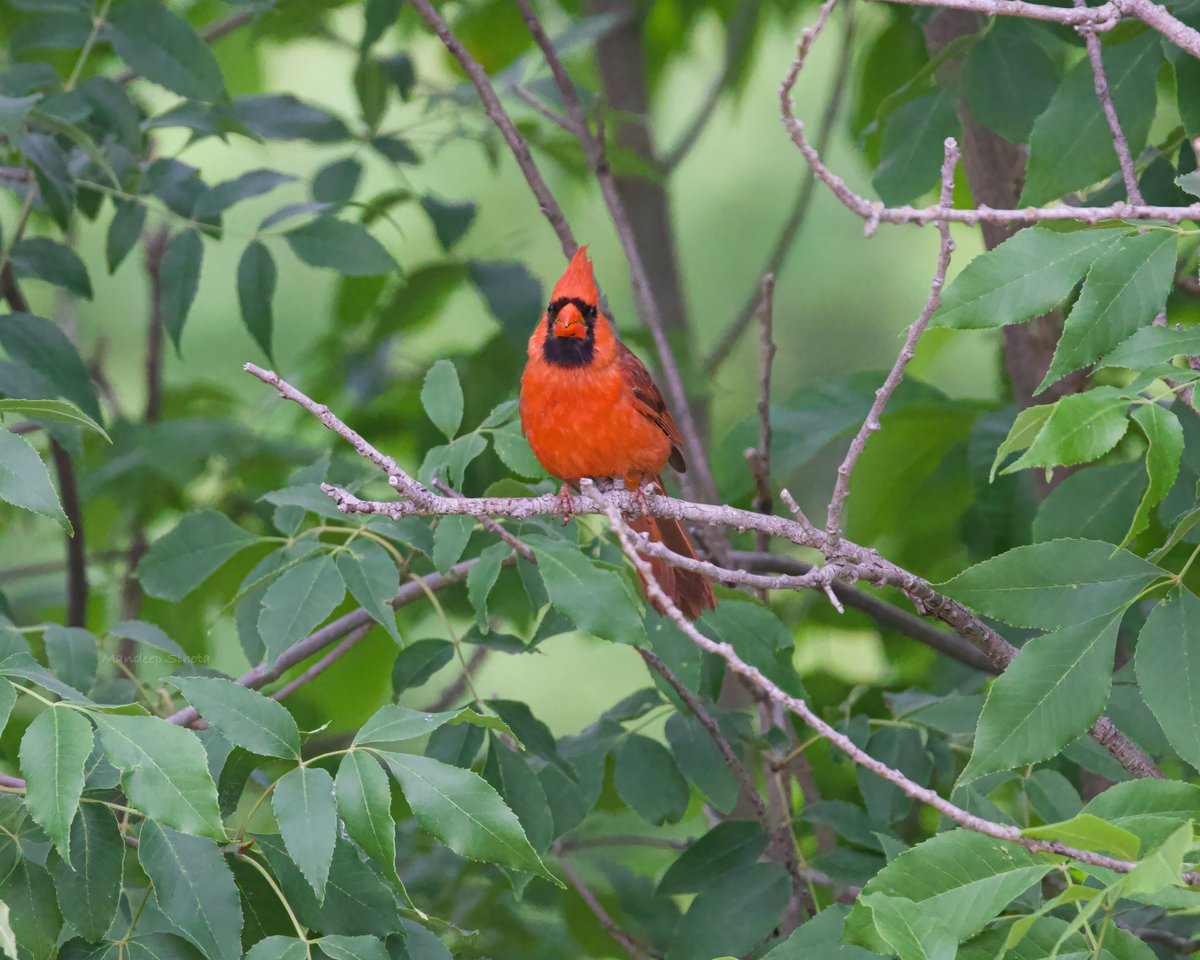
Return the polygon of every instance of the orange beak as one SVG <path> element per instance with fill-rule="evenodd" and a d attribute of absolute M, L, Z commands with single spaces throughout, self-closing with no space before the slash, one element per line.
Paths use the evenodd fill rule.
<path fill-rule="evenodd" d="M 583 316 L 578 308 L 574 304 L 568 303 L 560 310 L 553 323 L 553 335 L 559 337 L 585 339 L 587 334 L 587 327 Z"/>

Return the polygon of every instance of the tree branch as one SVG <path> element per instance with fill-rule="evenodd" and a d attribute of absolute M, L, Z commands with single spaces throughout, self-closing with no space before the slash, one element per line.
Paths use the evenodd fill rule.
<path fill-rule="evenodd" d="M 620 927 L 586 885 L 570 861 L 562 847 L 556 845 L 555 852 L 564 875 L 606 932 L 635 960 L 648 960 L 653 955 L 647 947 Z"/>

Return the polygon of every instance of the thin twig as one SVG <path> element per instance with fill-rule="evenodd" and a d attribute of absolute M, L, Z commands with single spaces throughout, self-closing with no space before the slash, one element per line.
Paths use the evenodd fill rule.
<path fill-rule="evenodd" d="M 489 648 L 485 646 L 478 646 L 466 661 L 463 668 L 453 682 L 448 685 L 426 709 L 427 712 L 440 712 L 458 705 L 460 699 L 468 689 L 472 678 L 489 654 Z"/>
<path fill-rule="evenodd" d="M 584 882 L 561 847 L 556 847 L 555 851 L 563 874 L 599 922 L 602 928 L 635 960 L 648 960 L 652 955 L 650 949 L 621 928 L 606 910 Z"/>
<path fill-rule="evenodd" d="M 939 304 L 949 264 L 955 245 L 947 222 L 938 222 L 940 241 L 936 267 L 928 296 L 919 316 L 909 328 L 904 344 L 883 385 L 876 391 L 875 398 L 866 418 L 852 441 L 838 470 L 834 490 L 828 505 L 826 535 L 831 548 L 835 549 L 842 532 L 845 503 L 848 494 L 851 474 L 871 435 L 880 429 L 881 417 L 888 402 L 902 380 L 907 366 L 914 356 L 917 343 Z M 952 201 L 955 168 L 960 153 L 955 138 L 947 138 L 944 144 L 944 157 L 941 174 L 941 206 L 948 207 Z"/>
<path fill-rule="evenodd" d="M 584 480 L 584 493 L 603 508 L 626 556 L 648 581 L 645 589 L 678 627 L 704 651 L 721 657 L 731 670 L 769 698 L 797 715 L 819 735 L 845 753 L 856 763 L 891 783 L 908 796 L 933 808 L 962 827 L 1001 840 L 1015 843 L 1034 853 L 1048 853 L 1127 874 L 1138 868 L 1138 863 L 1110 857 L 1057 842 L 1025 837 L 1019 827 L 994 822 L 970 813 L 942 797 L 932 789 L 920 786 L 901 772 L 870 756 L 847 736 L 825 722 L 802 699 L 787 694 L 756 668 L 744 662 L 730 644 L 712 640 L 687 619 L 651 575 L 649 564 L 639 556 L 627 526 L 617 505 L 608 501 L 591 482 Z M 1200 884 L 1200 873 L 1188 871 L 1181 875 L 1181 882 L 1190 885 Z"/>
<path fill-rule="evenodd" d="M 412 6 L 458 62 L 473 84 L 483 104 L 485 112 L 507 143 L 540 207 L 542 213 L 556 233 L 565 256 L 571 258 L 578 246 L 565 216 L 541 174 L 531 154 L 528 144 L 519 132 L 500 101 L 485 70 L 470 54 L 429 0 L 413 0 Z"/>
<path fill-rule="evenodd" d="M 771 379 L 776 348 L 773 338 L 773 298 L 775 279 L 773 274 L 768 273 L 763 279 L 761 286 L 761 302 L 757 313 L 760 319 L 761 327 L 759 370 L 759 396 L 757 406 L 759 429 L 757 449 L 746 453 L 756 485 L 756 494 L 753 505 L 758 513 L 771 514 L 774 509 L 774 500 L 770 483 L 772 436 L 771 413 Z M 764 552 L 769 546 L 769 537 L 761 532 L 756 535 L 756 548 Z M 765 603 L 769 596 L 764 588 L 759 594 Z"/>
<path fill-rule="evenodd" d="M 373 621 L 352 630 L 340 643 L 296 677 L 278 690 L 271 693 L 271 698 L 280 701 L 316 678 L 357 644 L 370 630 L 374 625 Z"/>
<path fill-rule="evenodd" d="M 678 839 L 653 835 L 612 834 L 608 835 L 563 838 L 556 842 L 558 847 L 562 851 L 619 846 L 642 846 L 682 851 L 691 846 L 694 841 L 689 839 Z"/>
<path fill-rule="evenodd" d="M 1090 24 L 1082 24 L 1077 29 L 1084 38 L 1093 73 L 1096 96 L 1100 102 L 1108 125 L 1124 181 L 1129 202 L 1138 205 L 1144 204 L 1144 199 L 1139 186 L 1134 161 L 1117 113 L 1103 60 L 1101 41 L 1094 26 Z M 1074 0 L 1074 7 L 1078 10 L 1087 8 L 1086 0 Z"/>

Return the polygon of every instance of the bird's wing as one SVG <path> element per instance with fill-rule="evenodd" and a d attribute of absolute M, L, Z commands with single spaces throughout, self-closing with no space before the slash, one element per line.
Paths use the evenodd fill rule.
<path fill-rule="evenodd" d="M 622 343 L 617 343 L 617 359 L 623 376 L 631 391 L 635 405 L 639 412 L 657 426 L 668 437 L 672 448 L 668 463 L 679 472 L 685 472 L 686 466 L 682 451 L 682 440 L 680 432 L 667 408 L 661 393 L 642 361 Z"/>

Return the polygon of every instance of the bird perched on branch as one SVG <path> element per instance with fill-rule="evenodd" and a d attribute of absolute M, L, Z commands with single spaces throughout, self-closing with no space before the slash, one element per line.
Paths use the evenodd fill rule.
<path fill-rule="evenodd" d="M 549 304 L 528 342 L 528 359 L 522 378 L 520 401 L 521 426 L 539 463 L 553 476 L 564 482 L 559 495 L 565 518 L 573 511 L 570 489 L 583 478 L 620 478 L 638 497 L 647 480 L 662 488 L 660 473 L 669 464 L 680 473 L 686 469 L 679 431 L 644 363 L 618 340 L 610 323 L 600 311 L 592 265 L 585 246 L 579 248 L 553 290 Z M 717 604 L 709 581 L 698 573 L 677 568 L 656 557 L 647 557 L 656 581 L 690 620 Z M 630 522 L 630 527 L 684 557 L 696 558 L 694 547 L 678 520 L 652 517 L 644 513 Z"/>

